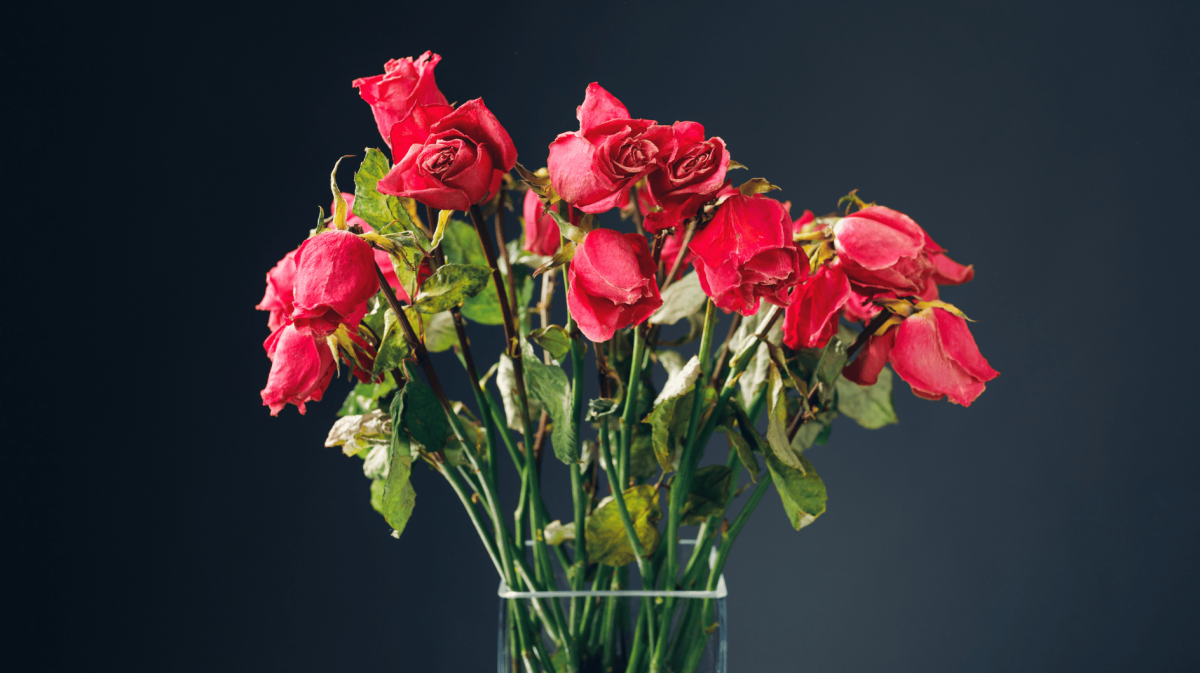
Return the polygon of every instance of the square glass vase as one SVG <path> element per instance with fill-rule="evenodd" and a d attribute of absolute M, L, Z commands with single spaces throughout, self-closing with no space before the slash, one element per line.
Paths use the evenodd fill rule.
<path fill-rule="evenodd" d="M 527 673 L 512 639 L 513 630 L 510 626 L 509 601 L 522 601 L 531 613 L 536 612 L 533 603 L 539 601 L 544 608 L 547 601 L 559 601 L 565 614 L 569 614 L 572 599 L 597 602 L 594 607 L 602 616 L 606 601 L 613 600 L 615 616 L 609 643 L 598 642 L 594 653 L 584 661 L 580 673 L 625 673 L 641 600 L 653 601 L 660 609 L 666 597 L 674 597 L 677 603 L 668 650 L 667 669 L 678 673 L 727 673 L 727 588 L 723 574 L 712 592 L 701 590 L 677 591 L 633 589 L 613 590 L 587 590 L 519 591 L 510 589 L 504 581 L 500 582 L 497 594 L 499 598 L 497 644 L 497 673 Z M 705 601 L 710 601 L 714 608 L 715 624 L 706 629 L 708 635 L 702 647 L 694 646 L 690 655 L 673 646 L 678 638 L 679 620 L 691 610 L 701 610 Z M 564 673 L 565 667 L 555 652 L 553 641 L 543 635 L 541 654 L 534 653 L 534 660 L 540 662 L 541 656 L 550 656 L 553 668 L 538 666 L 542 672 L 553 670 Z M 642 656 L 637 672 L 649 671 L 650 655 Z M 610 665 L 606 670 L 601 653 L 606 648 L 611 649 Z M 680 540 L 680 547 L 692 547 L 696 540 Z M 711 569 L 717 552 L 713 548 L 708 560 Z"/>

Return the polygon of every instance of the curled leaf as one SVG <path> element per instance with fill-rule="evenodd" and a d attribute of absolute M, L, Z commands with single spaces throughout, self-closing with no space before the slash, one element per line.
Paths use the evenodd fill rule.
<path fill-rule="evenodd" d="M 739 186 L 740 193 L 745 196 L 751 196 L 758 194 L 780 189 L 778 186 L 772 184 L 764 178 L 753 178 Z"/>

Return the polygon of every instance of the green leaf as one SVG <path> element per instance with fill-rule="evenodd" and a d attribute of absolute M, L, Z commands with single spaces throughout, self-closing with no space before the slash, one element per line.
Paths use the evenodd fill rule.
<path fill-rule="evenodd" d="M 414 405 L 405 403 L 405 393 L 414 388 L 413 383 L 422 384 L 416 380 L 409 380 L 399 395 L 395 396 L 391 409 L 393 431 L 386 479 L 383 479 L 382 493 L 376 496 L 376 484 L 381 480 L 377 478 L 372 484 L 372 505 L 382 514 L 397 536 L 403 531 L 411 515 L 415 502 L 415 492 L 410 482 L 412 458 L 408 436 L 405 430 L 404 419 L 406 412 Z"/>
<path fill-rule="evenodd" d="M 649 319 L 649 323 L 662 325 L 673 324 L 704 309 L 707 297 L 700 285 L 697 273 L 692 272 L 670 285 L 662 294 L 662 305 Z"/>
<path fill-rule="evenodd" d="M 564 525 L 560 520 L 555 520 L 546 525 L 543 532 L 543 536 L 547 544 L 552 546 L 556 546 L 568 541 L 572 541 L 576 539 L 575 530 L 575 524 L 573 521 Z"/>
<path fill-rule="evenodd" d="M 834 383 L 840 376 L 847 359 L 847 347 L 854 339 L 845 340 L 843 336 L 847 330 L 842 325 L 838 334 L 833 336 L 821 353 L 820 358 L 814 369 L 810 383 L 810 390 L 817 387 L 817 406 L 824 408 L 832 406 L 834 395 Z"/>
<path fill-rule="evenodd" d="M 589 562 L 619 567 L 635 562 L 636 558 L 620 516 L 619 509 L 614 497 L 610 495 L 602 500 L 586 521 L 586 551 Z M 661 538 L 657 525 L 662 515 L 657 489 L 651 485 L 639 485 L 623 491 L 624 498 L 635 532 L 647 556 L 652 555 L 657 548 Z"/>
<path fill-rule="evenodd" d="M 660 466 L 653 448 L 652 437 L 649 433 L 644 433 L 637 432 L 634 436 L 631 443 L 629 477 L 633 479 L 646 479 L 657 473 Z"/>
<path fill-rule="evenodd" d="M 768 394 L 768 427 L 766 437 L 767 442 L 771 450 L 765 453 L 774 456 L 792 468 L 799 468 L 801 458 L 799 454 L 793 451 L 787 436 L 788 414 L 788 408 L 785 388 L 778 368 L 771 362 L 769 366 Z"/>
<path fill-rule="evenodd" d="M 791 444 L 792 448 L 798 453 L 802 453 L 815 445 L 825 445 L 831 432 L 833 420 L 838 416 L 838 412 L 833 410 L 823 410 L 815 414 L 814 418 L 802 424 L 793 438 Z"/>
<path fill-rule="evenodd" d="M 780 496 L 789 521 L 795 530 L 799 530 L 812 522 L 825 512 L 827 499 L 825 485 L 808 459 L 800 456 L 800 467 L 793 467 L 782 462 L 773 453 L 768 452 L 766 456 L 767 465 Z"/>
<path fill-rule="evenodd" d="M 405 230 L 411 231 L 415 228 L 409 213 L 405 207 L 402 198 L 380 194 L 376 189 L 378 181 L 388 173 L 391 167 L 387 157 L 378 149 L 368 148 L 364 159 L 355 175 L 355 198 L 353 214 L 363 219 L 379 233 L 384 235 Z"/>
<path fill-rule="evenodd" d="M 683 509 L 681 522 L 685 525 L 699 525 L 709 517 L 722 515 L 728 498 L 732 481 L 732 469 L 724 465 L 711 465 L 696 470 L 693 477 L 692 485 Z"/>
<path fill-rule="evenodd" d="M 423 446 L 427 452 L 435 452 L 443 448 L 451 434 L 450 426 L 444 411 L 430 387 L 419 379 L 415 377 L 409 380 L 393 401 L 392 408 L 394 423 L 393 436 L 400 434 L 401 429 L 407 432 L 410 438 Z"/>
<path fill-rule="evenodd" d="M 571 387 L 567 376 L 561 367 L 544 364 L 536 358 L 524 357 L 525 379 L 530 397 L 537 399 L 548 413 L 553 423 L 551 438 L 552 445 L 557 458 L 568 465 L 573 465 L 579 462 L 580 458 L 575 427 L 571 421 L 572 403 Z"/>
<path fill-rule="evenodd" d="M 462 304 L 464 300 L 477 294 L 484 288 L 491 273 L 487 267 L 475 265 L 455 264 L 446 264 L 438 269 L 422 285 L 420 291 L 412 305 L 412 309 L 425 314 L 436 314 Z"/>
<path fill-rule="evenodd" d="M 487 267 L 487 261 L 473 225 L 457 220 L 448 220 L 442 247 L 448 262 L 459 264 L 472 264 Z M 487 288 L 463 302 L 461 311 L 463 316 L 472 321 L 480 324 L 495 325 L 503 325 L 503 315 L 501 311 L 494 280 L 489 278 Z M 518 307 L 512 307 L 515 313 L 522 307 L 527 306 L 533 295 L 534 287 L 530 269 L 524 266 L 515 266 L 513 270 L 517 283 Z"/>
<path fill-rule="evenodd" d="M 563 326 L 553 325 L 531 331 L 529 337 L 532 341 L 547 351 L 557 361 L 563 361 L 571 346 L 571 338 Z"/>
<path fill-rule="evenodd" d="M 861 386 L 840 376 L 836 381 L 838 411 L 853 419 L 861 426 L 868 429 L 876 429 L 899 422 L 893 407 L 893 379 L 891 370 L 885 366 L 880 372 L 877 382 L 870 386 Z"/>
<path fill-rule="evenodd" d="M 429 316 L 424 323 L 425 348 L 430 352 L 443 352 L 451 348 L 458 343 L 457 334 L 451 313 L 447 311 Z"/>
<path fill-rule="evenodd" d="M 665 473 L 678 469 L 678 463 L 691 410 L 693 396 L 689 392 L 694 386 L 701 372 L 698 358 L 693 356 L 677 374 L 670 377 L 655 401 L 652 410 L 644 420 L 652 429 L 652 444 L 655 456 Z"/>
<path fill-rule="evenodd" d="M 508 428 L 523 435 L 524 427 L 520 417 L 520 408 L 516 390 L 516 381 L 511 359 L 506 355 L 501 354 L 496 372 L 496 384 L 501 394 L 501 399 L 504 409 Z M 543 407 L 540 402 L 531 397 L 528 401 L 531 421 L 536 421 L 540 416 Z M 530 349 L 526 349 L 525 357 L 527 361 L 535 359 Z"/>
<path fill-rule="evenodd" d="M 389 447 L 385 444 L 373 446 L 364 459 L 363 468 L 364 474 L 367 478 L 372 479 L 381 478 L 386 479 L 388 475 L 389 465 Z"/>
<path fill-rule="evenodd" d="M 737 431 L 731 429 L 726 431 L 726 435 L 730 444 L 731 449 L 735 450 L 741 463 L 747 468 L 750 474 L 752 482 L 757 483 L 757 478 L 760 472 L 760 467 L 749 443 L 743 435 Z"/>
<path fill-rule="evenodd" d="M 386 480 L 377 478 L 371 481 L 370 492 L 370 503 L 373 509 L 381 514 L 383 513 L 383 496 L 386 485 Z"/>
<path fill-rule="evenodd" d="M 385 311 L 385 327 L 377 353 L 373 370 L 374 375 L 400 367 L 410 351 L 408 344 L 402 329 L 399 325 L 396 315 L 390 308 Z"/>
<path fill-rule="evenodd" d="M 782 342 L 782 320 L 775 323 L 766 335 L 765 343 L 759 342 L 754 356 L 739 380 L 739 390 L 744 407 L 748 404 L 767 382 L 768 368 L 771 359 L 767 343 L 778 347 Z M 745 317 L 730 342 L 730 351 L 735 354 L 750 340 L 755 340 L 754 336 L 759 330 L 761 322 L 772 308 L 764 301 L 756 315 Z"/>
<path fill-rule="evenodd" d="M 588 401 L 588 410 L 585 416 L 585 421 L 590 422 L 597 421 L 603 417 L 615 414 L 620 412 L 620 408 L 617 403 L 617 400 L 610 398 L 593 399 Z"/>
<path fill-rule="evenodd" d="M 389 370 L 385 371 L 383 381 L 379 383 L 358 383 L 347 397 L 341 409 L 337 412 L 338 416 L 360 415 L 379 408 L 378 403 L 379 399 L 391 393 L 397 386 Z"/>

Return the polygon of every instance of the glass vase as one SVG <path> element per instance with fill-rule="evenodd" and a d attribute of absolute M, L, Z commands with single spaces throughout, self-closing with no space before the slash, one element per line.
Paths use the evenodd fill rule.
<path fill-rule="evenodd" d="M 605 640 L 604 629 L 590 628 L 588 640 L 580 645 L 581 661 L 580 673 L 640 673 L 650 670 L 650 654 L 639 657 L 639 665 L 631 671 L 628 661 L 642 600 L 661 613 L 668 597 L 674 597 L 677 605 L 662 669 L 674 673 L 727 673 L 727 588 L 722 574 L 713 591 L 672 591 L 643 589 L 523 591 L 512 590 L 502 580 L 498 590 L 499 604 L 497 642 L 497 672 L 502 673 L 530 673 L 516 646 L 510 602 L 521 601 L 535 620 L 538 610 L 533 603 L 538 600 L 544 615 L 548 601 L 558 601 L 569 616 L 572 600 L 577 608 L 592 601 L 593 620 L 600 620 L 611 610 L 610 622 L 613 626 Z M 551 638 L 542 635 L 540 648 L 531 653 L 535 671 L 565 673 L 569 666 L 563 654 L 556 652 Z M 706 627 L 697 624 L 706 610 L 713 619 Z M 680 632 L 681 621 L 691 625 L 689 638 Z M 681 548 L 695 545 L 695 540 L 680 540 Z M 623 570 L 636 576 L 636 567 L 626 566 Z M 709 568 L 717 555 L 714 549 L 709 556 Z M 549 658 L 549 666 L 545 665 L 544 658 Z"/>

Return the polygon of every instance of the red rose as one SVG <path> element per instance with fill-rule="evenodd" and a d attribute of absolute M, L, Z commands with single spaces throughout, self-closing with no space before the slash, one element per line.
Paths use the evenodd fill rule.
<path fill-rule="evenodd" d="M 406 290 L 399 282 L 389 256 L 387 252 L 377 249 L 373 249 L 375 263 L 382 272 L 389 285 L 394 289 L 398 298 L 406 303 L 410 301 Z M 361 227 L 364 232 L 373 232 L 373 228 L 364 220 L 357 216 L 350 214 L 347 218 L 347 224 L 352 226 L 356 225 Z M 418 286 L 426 280 L 433 273 L 426 259 L 418 269 Z M 341 192 L 347 204 L 348 213 L 352 211 L 355 198 L 353 194 Z M 333 212 L 333 205 L 331 205 L 331 212 Z"/>
<path fill-rule="evenodd" d="M 294 258 L 297 251 L 293 249 L 267 273 L 267 287 L 263 298 L 255 309 L 269 311 L 268 328 L 273 332 L 277 330 L 285 324 L 293 310 L 294 282 L 296 267 Z"/>
<path fill-rule="evenodd" d="M 391 147 L 391 130 L 394 124 L 406 117 L 415 105 L 448 105 L 447 99 L 437 87 L 434 77 L 434 69 L 441 59 L 439 55 L 427 51 L 415 60 L 410 57 L 385 63 L 385 74 L 353 80 L 352 86 L 358 88 L 361 98 L 370 105 L 380 133 L 386 143 Z"/>
<path fill-rule="evenodd" d="M 340 323 L 355 327 L 366 311 L 366 301 L 379 290 L 372 247 L 353 233 L 335 230 L 322 233 L 305 241 L 296 252 L 294 309 L 291 318 L 300 332 L 316 337 L 323 337 L 333 332 Z"/>
<path fill-rule="evenodd" d="M 986 389 L 986 383 L 999 375 L 980 353 L 964 319 L 940 308 L 928 308 L 906 318 L 896 330 L 895 342 L 891 351 L 890 360 L 896 373 L 909 384 L 916 396 L 937 401 L 945 396 L 955 403 L 968 406 Z"/>
<path fill-rule="evenodd" d="M 623 234 L 607 228 L 590 231 L 578 246 L 569 267 L 568 307 L 583 334 L 593 342 L 608 341 L 617 330 L 643 322 L 663 304 L 655 278 L 655 267 L 646 239 L 638 234 Z"/>
<path fill-rule="evenodd" d="M 871 297 L 862 295 L 852 290 L 849 297 L 844 307 L 847 318 L 853 321 L 866 323 L 870 321 L 882 308 L 870 302 Z"/>
<path fill-rule="evenodd" d="M 528 190 L 526 194 L 523 206 L 525 225 L 525 234 L 524 249 L 534 254 L 544 256 L 550 256 L 559 250 L 561 240 L 560 229 L 552 216 L 544 211 L 541 201 L 535 192 Z"/>
<path fill-rule="evenodd" d="M 496 192 L 503 174 L 512 169 L 516 162 L 517 152 L 508 134 L 481 99 L 473 99 L 455 109 L 445 105 L 415 106 L 407 117 L 392 126 L 391 141 L 394 157 L 401 157 L 387 175 L 377 183 L 379 193 L 412 198 L 434 209 L 465 211 Z"/>
<path fill-rule="evenodd" d="M 839 317 L 851 294 L 850 284 L 837 259 L 820 267 L 817 272 L 799 285 L 792 296 L 792 302 L 784 315 L 783 342 L 793 349 L 810 348 L 823 348 L 838 328 Z"/>
<path fill-rule="evenodd" d="M 562 198 L 586 213 L 602 213 L 618 205 L 622 198 L 622 192 L 657 165 L 655 160 L 671 151 L 674 133 L 670 127 L 657 126 L 653 120 L 631 119 L 627 110 L 619 101 L 595 82 L 587 87 L 584 103 L 576 111 L 581 126 L 578 132 L 560 134 L 549 148 L 548 168 L 553 187 Z"/>
<path fill-rule="evenodd" d="M 647 228 L 652 234 L 671 226 L 677 226 L 685 219 L 694 215 L 695 209 L 710 199 L 712 194 L 722 187 L 731 157 L 721 137 L 705 140 L 703 126 L 695 122 L 676 122 L 672 127 L 674 139 L 671 155 L 664 157 L 660 155 L 661 168 L 647 175 L 647 194 L 652 203 L 661 207 L 665 214 L 651 219 Z"/>
<path fill-rule="evenodd" d="M 973 265 L 961 265 L 944 254 L 946 250 L 935 243 L 927 233 L 923 231 L 924 239 L 924 251 L 928 254 L 933 266 L 932 279 L 939 285 L 959 285 L 968 282 L 974 278 L 974 270 Z"/>
<path fill-rule="evenodd" d="M 681 249 L 686 232 L 678 229 L 675 233 L 667 238 L 664 243 L 660 254 L 660 258 L 665 265 L 667 272 L 673 267 Z M 688 265 L 695 261 L 696 255 L 689 249 L 684 251 L 684 258 L 676 275 L 676 280 L 679 280 L 684 274 Z"/>
<path fill-rule="evenodd" d="M 791 238 L 791 221 L 785 209 L 779 202 L 761 195 L 745 196 L 738 194 L 727 199 L 717 210 L 711 222 L 693 238 L 688 248 L 698 256 L 694 263 L 702 289 L 721 309 L 737 311 L 746 317 L 757 312 L 760 297 L 782 308 L 791 303 L 787 293 L 807 274 L 807 264 L 802 266 Z"/>
<path fill-rule="evenodd" d="M 310 400 L 319 402 L 336 369 L 334 357 L 328 345 L 298 331 L 294 325 L 288 324 L 274 332 L 264 343 L 268 356 L 273 361 L 266 387 L 260 392 L 264 405 L 269 407 L 272 415 L 276 415 L 289 403 L 296 405 L 302 415 L 306 412 L 305 403 Z"/>
<path fill-rule="evenodd" d="M 894 291 L 900 295 L 916 295 L 921 293 L 934 268 L 924 249 L 926 236 L 922 228 L 906 215 L 882 206 L 870 206 L 840 220 L 834 225 L 835 247 L 847 275 L 861 294 L 877 294 L 882 291 Z"/>

